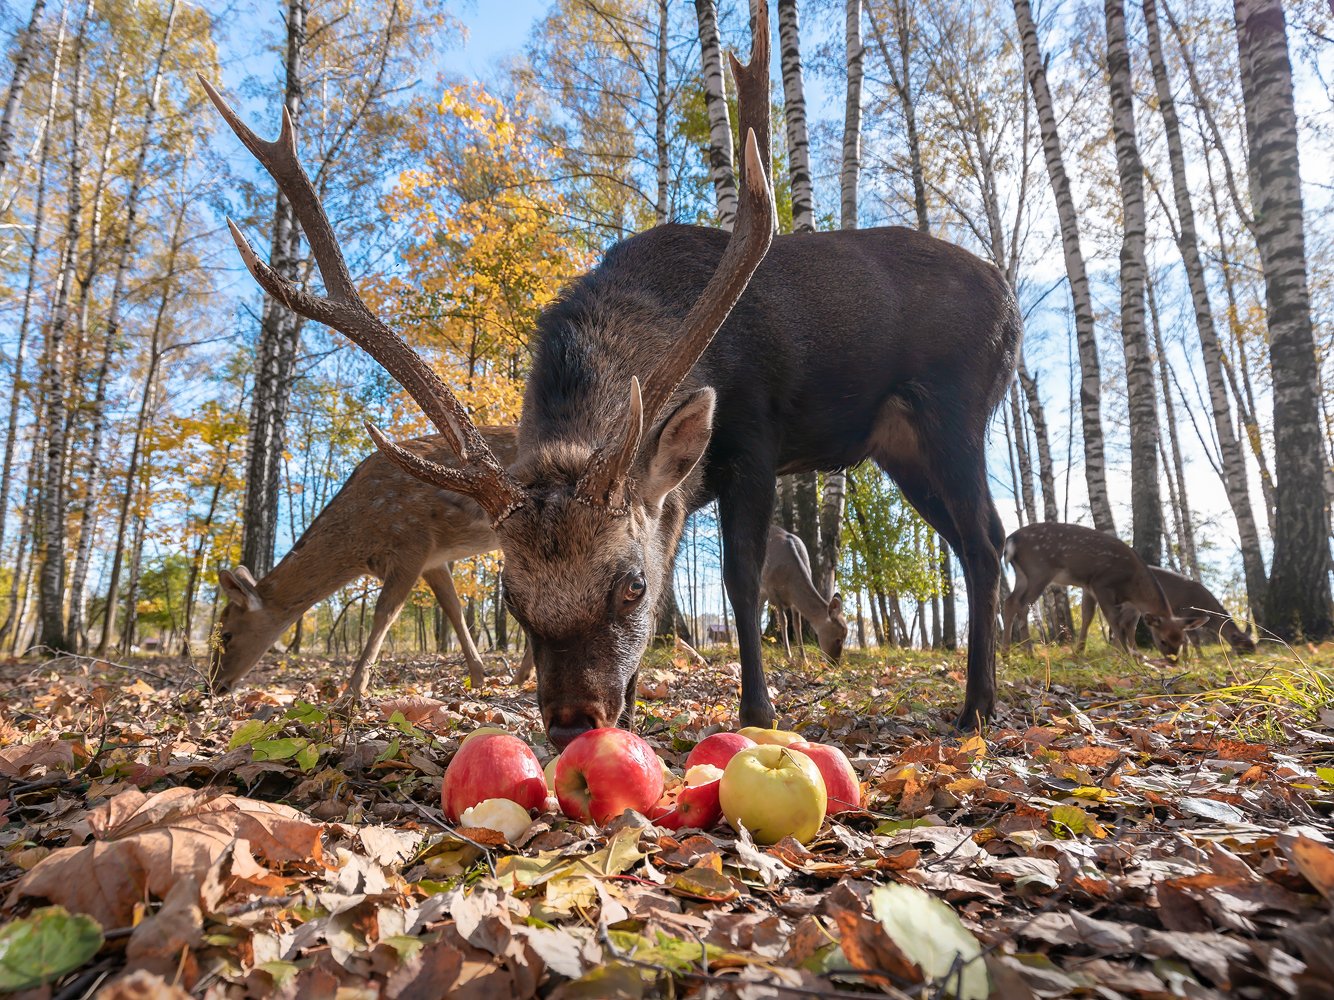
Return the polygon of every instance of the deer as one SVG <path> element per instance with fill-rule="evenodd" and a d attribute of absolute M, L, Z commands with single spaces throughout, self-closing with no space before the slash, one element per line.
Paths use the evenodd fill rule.
<path fill-rule="evenodd" d="M 1244 654 L 1255 653 L 1257 646 L 1250 624 L 1244 631 L 1239 627 L 1223 605 L 1201 582 L 1164 568 L 1149 565 L 1149 571 L 1161 587 L 1176 617 L 1185 619 L 1200 614 L 1205 618 L 1199 627 L 1188 629 L 1186 637 L 1195 649 L 1199 650 L 1206 636 L 1214 641 L 1227 641 L 1235 652 Z M 1089 592 L 1084 591 L 1081 615 L 1084 622 L 1090 622 L 1096 604 Z M 1139 615 L 1133 608 L 1122 607 L 1117 614 L 1134 617 L 1121 627 L 1134 629 Z M 1087 632 L 1086 626 L 1082 626 L 1082 631 Z"/>
<path fill-rule="evenodd" d="M 764 3 L 757 5 L 748 64 L 730 54 L 742 145 L 739 209 L 731 232 L 668 222 L 614 244 L 593 269 L 570 283 L 537 319 L 513 463 L 504 463 L 490 450 L 451 388 L 362 302 L 336 237 L 296 151 L 296 126 L 286 113 L 277 140 L 260 140 L 209 84 L 211 102 L 293 205 L 322 279 L 323 294 L 298 286 L 269 268 L 234 222 L 230 232 L 252 277 L 276 300 L 352 339 L 402 384 L 453 448 L 459 463 L 449 468 L 398 446 L 378 428 L 367 425 L 375 445 L 417 477 L 474 498 L 490 517 L 504 556 L 503 597 L 534 649 L 539 716 L 557 749 L 591 728 L 633 724 L 636 678 L 687 515 L 716 499 L 723 543 L 722 579 L 738 626 L 742 724 L 769 727 L 776 716 L 765 680 L 759 622 L 759 586 L 777 474 L 846 468 L 871 457 L 958 555 L 967 584 L 970 617 L 967 680 L 958 726 L 977 727 L 995 710 L 995 622 L 1003 529 L 990 495 L 985 462 L 985 429 L 1014 371 L 1022 320 L 1002 272 L 964 249 L 913 229 L 890 227 L 776 236 L 769 120 L 769 21 Z"/>
<path fill-rule="evenodd" d="M 1151 569 L 1131 547 L 1107 533 L 1079 525 L 1056 522 L 1038 522 L 1017 529 L 1005 540 L 1004 557 L 1015 572 L 1015 585 L 1004 603 L 1001 638 L 1002 652 L 1007 652 L 1015 623 L 1051 584 L 1079 587 L 1096 602 L 1108 624 L 1113 644 L 1130 653 L 1134 648 L 1134 628 L 1142 614 L 1158 649 L 1168 659 L 1178 656 L 1187 632 L 1205 623 L 1205 616 L 1178 617 Z M 1086 598 L 1076 649 L 1077 653 L 1084 648 L 1092 614 Z"/>
<path fill-rule="evenodd" d="M 384 639 L 419 578 L 425 579 L 458 635 L 473 688 L 483 685 L 483 665 L 465 620 L 449 569 L 452 561 L 496 550 L 498 545 L 488 517 L 473 500 L 422 481 L 377 451 L 364 459 L 273 570 L 257 581 L 245 566 L 219 572 L 219 585 L 229 600 L 218 621 L 208 677 L 214 692 L 232 690 L 304 611 L 357 577 L 369 574 L 382 581 L 369 635 L 348 678 L 347 691 L 355 697 L 364 696 Z M 454 460 L 452 450 L 439 434 L 405 441 L 402 447 L 426 460 L 447 464 Z M 515 427 L 482 428 L 481 435 L 495 453 L 511 458 L 515 452 Z M 515 681 L 522 683 L 528 671 L 530 654 L 526 652 Z"/>
<path fill-rule="evenodd" d="M 821 652 L 833 663 L 840 661 L 848 630 L 841 597 L 837 592 L 827 601 L 820 593 L 812 579 L 808 550 L 800 537 L 776 525 L 770 525 L 765 560 L 761 574 L 760 589 L 762 599 L 773 606 L 782 634 L 786 658 L 792 660 L 787 609 L 797 611 L 796 634 L 804 663 L 805 647 L 801 640 L 802 630 L 801 617 L 810 622 L 816 634 Z"/>

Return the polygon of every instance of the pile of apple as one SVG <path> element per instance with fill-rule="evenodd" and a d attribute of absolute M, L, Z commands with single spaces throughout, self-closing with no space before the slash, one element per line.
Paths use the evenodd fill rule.
<path fill-rule="evenodd" d="M 544 770 L 530 747 L 517 737 L 495 729 L 478 730 L 466 737 L 446 770 L 442 784 L 442 807 L 448 819 L 465 827 L 487 827 L 513 840 L 529 827 L 529 811 L 541 808 L 550 792 L 571 819 L 603 825 L 632 808 L 662 827 L 710 829 L 724 816 L 735 830 L 745 827 L 757 843 L 772 844 L 789 835 L 804 843 L 814 838 L 826 815 L 860 808 L 861 786 L 847 757 L 835 746 L 805 742 L 798 733 L 751 727 L 739 731 L 716 733 L 699 742 L 686 758 L 684 780 L 673 774 L 645 739 L 623 729 L 603 728 L 581 733 Z"/>

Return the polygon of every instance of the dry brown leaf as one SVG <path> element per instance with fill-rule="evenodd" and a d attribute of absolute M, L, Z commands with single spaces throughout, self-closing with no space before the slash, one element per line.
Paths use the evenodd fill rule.
<path fill-rule="evenodd" d="M 186 874 L 170 889 L 160 909 L 137 925 L 132 932 L 126 948 L 126 968 L 133 971 L 141 970 L 166 977 L 175 977 L 179 972 L 179 982 L 192 988 L 198 977 L 198 964 L 193 951 L 203 939 L 203 915 L 200 905 L 200 883 L 193 874 Z"/>
<path fill-rule="evenodd" d="M 91 813 L 87 819 L 96 839 L 87 845 L 56 850 L 20 879 L 8 899 L 8 906 L 24 897 L 41 897 L 94 917 L 107 929 L 129 925 L 135 904 L 148 894 L 162 900 L 181 877 L 192 875 L 200 879 L 229 846 L 240 839 L 248 842 L 251 850 L 273 865 L 300 862 L 323 865 L 321 838 L 324 828 L 290 807 L 209 791 L 174 788 L 149 797 L 135 790 L 123 793 Z"/>
<path fill-rule="evenodd" d="M 73 766 L 74 754 L 73 741 L 51 738 L 32 743 L 0 749 L 0 777 L 24 777 L 37 768 L 68 770 Z"/>
<path fill-rule="evenodd" d="M 105 986 L 96 995 L 96 1000 L 190 1000 L 189 993 L 167 982 L 160 976 L 144 971 L 136 971 Z"/>
<path fill-rule="evenodd" d="M 1330 902 L 1334 904 L 1334 851 L 1330 847 L 1304 835 L 1282 842 L 1283 849 L 1292 863 L 1307 881 Z"/>

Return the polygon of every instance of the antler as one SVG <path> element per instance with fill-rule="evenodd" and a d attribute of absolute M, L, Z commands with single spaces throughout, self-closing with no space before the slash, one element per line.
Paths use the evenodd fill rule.
<path fill-rule="evenodd" d="M 245 263 L 257 283 L 294 312 L 338 330 L 371 355 L 407 390 L 455 451 L 462 468 L 453 468 L 422 458 L 393 443 L 368 422 L 367 427 L 377 447 L 413 476 L 438 486 L 473 497 L 498 525 L 525 501 L 526 492 L 496 458 L 454 394 L 424 360 L 369 310 L 354 286 L 340 246 L 318 196 L 297 155 L 294 123 L 285 107 L 280 135 L 275 141 L 262 140 L 246 126 L 213 86 L 200 75 L 201 86 L 233 131 L 277 183 L 306 234 L 328 294 L 319 296 L 300 288 L 259 259 L 252 245 L 229 218 L 228 226 Z"/>
<path fill-rule="evenodd" d="M 645 429 L 650 427 L 731 312 L 768 249 L 777 225 L 770 180 L 769 74 L 770 50 L 767 2 L 760 2 L 753 27 L 751 58 L 744 67 L 730 51 L 729 56 L 738 90 L 739 122 L 745 141 L 742 194 L 733 231 L 715 272 L 683 322 L 678 346 L 644 381 L 645 389 L 641 399 L 639 381 L 633 378 L 625 434 L 620 441 L 607 443 L 595 453 L 579 483 L 578 495 L 584 502 L 624 510 L 626 477 Z"/>
<path fill-rule="evenodd" d="M 745 143 L 742 191 L 735 226 L 715 273 L 683 322 L 680 341 L 670 355 L 644 379 L 644 425 L 651 426 L 735 306 L 768 249 L 777 225 L 769 174 L 771 167 L 769 112 L 770 44 L 767 0 L 757 4 L 750 60 L 743 66 L 732 52 L 728 53 L 738 91 L 738 119 Z"/>

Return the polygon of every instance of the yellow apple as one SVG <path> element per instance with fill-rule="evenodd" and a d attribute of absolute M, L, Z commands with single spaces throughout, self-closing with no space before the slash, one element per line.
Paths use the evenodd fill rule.
<path fill-rule="evenodd" d="M 729 824 L 738 831 L 744 825 L 758 844 L 772 844 L 790 835 L 803 843 L 809 842 L 817 833 L 825 817 L 827 797 L 822 776 L 814 761 L 806 755 L 779 745 L 761 745 L 738 752 L 729 762 L 720 781 L 720 804 Z"/>
<path fill-rule="evenodd" d="M 461 742 L 460 746 L 475 737 L 494 734 L 507 734 L 506 730 L 500 728 L 489 726 L 484 726 L 473 730 L 466 735 Z"/>
<path fill-rule="evenodd" d="M 737 735 L 746 737 L 758 744 L 786 746 L 796 742 L 804 742 L 804 737 L 796 732 L 760 727 L 746 727 L 738 731 Z"/>
<path fill-rule="evenodd" d="M 559 758 L 559 754 L 548 762 L 544 769 L 544 775 L 549 792 L 553 797 L 555 794 L 555 771 Z"/>

